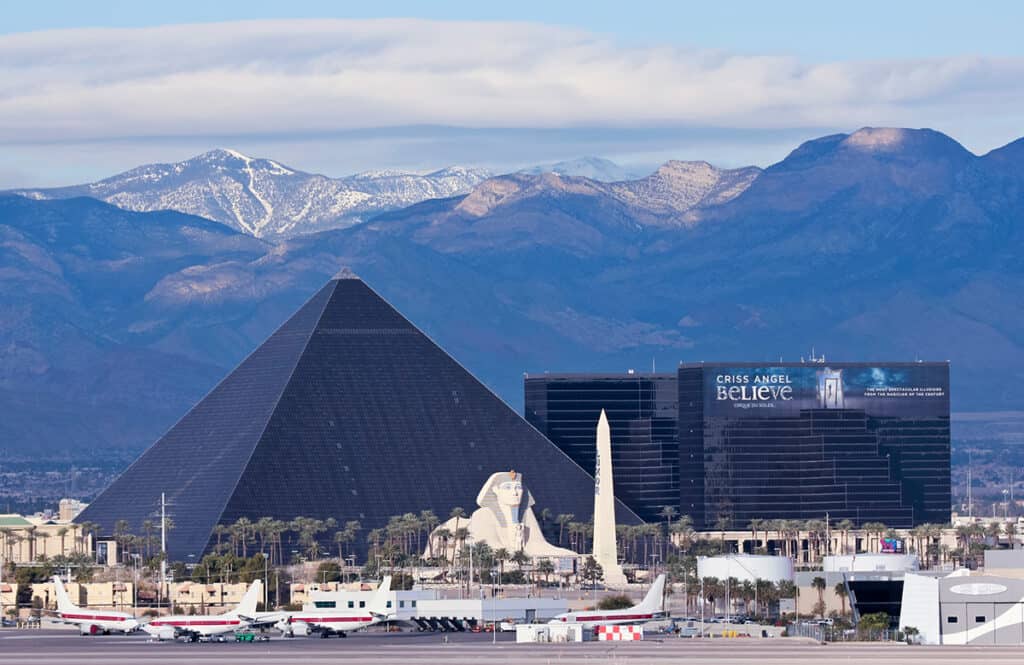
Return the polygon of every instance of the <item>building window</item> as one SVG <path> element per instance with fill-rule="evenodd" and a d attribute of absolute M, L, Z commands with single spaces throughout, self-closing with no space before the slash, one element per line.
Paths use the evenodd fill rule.
<path fill-rule="evenodd" d="M 404 600 L 400 600 L 399 603 L 399 608 L 404 608 L 405 606 L 405 602 Z"/>
<path fill-rule="evenodd" d="M 364 602 L 366 601 L 359 601 L 359 607 L 361 608 L 365 608 L 366 603 Z"/>
<path fill-rule="evenodd" d="M 390 600 L 389 599 L 386 603 L 386 607 L 389 609 L 392 608 L 392 601 Z"/>
<path fill-rule="evenodd" d="M 958 623 L 958 617 L 954 616 L 948 616 L 947 619 L 947 623 L 950 624 L 954 624 Z"/>
<path fill-rule="evenodd" d="M 416 608 L 417 604 L 417 602 L 416 600 L 412 600 L 411 602 L 411 606 L 412 608 Z"/>
<path fill-rule="evenodd" d="M 983 623 L 987 620 L 985 616 L 981 616 L 979 615 L 980 616 L 975 616 L 975 622 L 978 623 Z"/>
<path fill-rule="evenodd" d="M 348 608 L 354 608 L 354 601 L 351 600 L 347 602 Z"/>

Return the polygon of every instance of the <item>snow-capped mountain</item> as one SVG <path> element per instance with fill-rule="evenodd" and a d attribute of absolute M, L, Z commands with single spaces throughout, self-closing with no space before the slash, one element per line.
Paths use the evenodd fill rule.
<path fill-rule="evenodd" d="M 69 187 L 17 191 L 22 195 L 39 199 L 52 199 L 85 196 L 102 200 L 127 210 L 137 211 L 172 210 L 215 220 L 255 237 L 286 237 L 353 225 L 380 212 L 404 207 L 426 199 L 443 198 L 465 193 L 491 175 L 484 170 L 454 167 L 426 174 L 395 172 L 371 172 L 343 178 L 335 178 L 298 171 L 273 160 L 249 157 L 233 150 L 217 149 L 178 163 L 145 165 L 94 183 Z"/>

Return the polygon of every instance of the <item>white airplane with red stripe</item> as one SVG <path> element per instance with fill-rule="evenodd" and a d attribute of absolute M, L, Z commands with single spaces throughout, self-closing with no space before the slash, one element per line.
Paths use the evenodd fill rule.
<path fill-rule="evenodd" d="M 129 614 L 121 612 L 83 608 L 71 602 L 63 583 L 59 577 L 54 576 L 52 580 L 54 585 L 57 604 L 56 621 L 78 626 L 82 635 L 108 634 L 115 632 L 131 633 L 139 628 L 139 622 Z"/>
<path fill-rule="evenodd" d="M 257 604 L 262 595 L 262 580 L 255 580 L 249 588 L 240 603 L 231 611 L 217 615 L 179 615 L 159 616 L 140 626 L 144 631 L 160 640 L 173 640 L 183 636 L 194 643 L 203 637 L 213 637 L 252 627 L 261 621 L 256 618 Z"/>
<path fill-rule="evenodd" d="M 346 633 L 389 620 L 395 616 L 393 609 L 388 607 L 388 601 L 390 594 L 391 576 L 385 576 L 369 602 L 367 608 L 349 611 L 340 610 L 330 611 L 292 612 L 279 620 L 275 627 L 287 636 L 319 634 L 321 638 L 327 638 L 331 636 L 346 637 Z"/>
<path fill-rule="evenodd" d="M 597 626 L 639 624 L 667 618 L 667 614 L 663 609 L 663 597 L 665 581 L 665 574 L 657 577 L 643 600 L 638 604 L 626 609 L 618 610 L 601 610 L 569 612 L 557 615 L 548 623 L 565 623 L 582 624 L 585 629 L 593 628 Z"/>

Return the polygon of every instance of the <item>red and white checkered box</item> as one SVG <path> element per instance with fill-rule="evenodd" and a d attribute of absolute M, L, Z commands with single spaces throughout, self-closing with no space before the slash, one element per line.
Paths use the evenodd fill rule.
<path fill-rule="evenodd" d="M 643 640 L 643 626 L 635 625 L 612 625 L 610 626 L 597 626 L 595 629 L 595 635 L 598 641 L 638 641 Z"/>

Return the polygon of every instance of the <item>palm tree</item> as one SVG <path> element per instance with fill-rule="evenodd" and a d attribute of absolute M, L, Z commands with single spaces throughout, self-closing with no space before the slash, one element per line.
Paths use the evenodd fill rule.
<path fill-rule="evenodd" d="M 247 559 L 247 548 L 252 522 L 245 516 L 241 517 L 232 525 L 232 529 L 241 547 L 241 556 Z"/>
<path fill-rule="evenodd" d="M 875 546 L 875 533 L 880 534 L 884 532 L 884 526 L 878 522 L 866 522 L 861 525 L 866 541 L 866 551 L 869 553 L 874 552 Z"/>
<path fill-rule="evenodd" d="M 430 540 L 432 542 L 436 540 L 441 542 L 442 552 L 447 552 L 447 547 L 448 543 L 452 537 L 452 532 L 443 526 L 433 531 Z M 446 553 L 444 557 L 446 565 L 448 561 Z"/>
<path fill-rule="evenodd" d="M 671 533 L 676 538 L 679 549 L 683 551 L 687 551 L 692 543 L 694 532 L 692 518 L 688 515 L 683 515 L 671 525 Z"/>
<path fill-rule="evenodd" d="M 665 536 L 667 540 L 671 534 L 671 521 L 679 514 L 677 509 L 670 505 L 665 505 L 659 512 L 659 516 L 665 520 Z"/>
<path fill-rule="evenodd" d="M 361 523 L 357 520 L 347 520 L 342 531 L 344 535 L 343 540 L 346 543 L 355 541 L 357 533 L 361 530 Z M 338 557 L 341 557 L 340 552 Z"/>
<path fill-rule="evenodd" d="M 820 557 L 821 545 L 826 530 L 826 526 L 824 520 L 810 519 L 805 522 L 804 527 L 808 533 L 809 549 L 813 549 L 813 553 L 810 558 L 816 562 Z"/>
<path fill-rule="evenodd" d="M 464 509 L 460 507 L 452 508 L 449 518 L 455 520 L 452 531 L 455 535 L 460 531 L 459 524 L 459 520 L 465 517 L 466 514 Z M 455 549 L 458 538 L 453 541 L 453 546 L 451 558 L 453 569 L 455 565 L 455 558 L 456 554 Z"/>
<path fill-rule="evenodd" d="M 145 540 L 145 557 L 148 561 L 151 555 L 151 550 L 154 528 L 154 522 L 148 519 L 143 521 L 141 525 Z"/>
<path fill-rule="evenodd" d="M 40 532 L 36 534 L 36 539 L 41 542 L 42 548 L 42 552 L 40 556 L 45 559 L 47 555 L 46 550 L 46 542 L 51 536 L 51 534 L 44 532 Z"/>
<path fill-rule="evenodd" d="M 493 551 L 493 556 L 499 566 L 498 584 L 501 584 L 504 577 L 504 563 L 511 558 L 510 552 L 505 548 L 500 548 Z"/>
<path fill-rule="evenodd" d="M 843 545 L 842 550 L 843 554 L 849 554 L 848 541 L 849 532 L 854 528 L 854 523 L 848 519 L 844 519 L 837 523 L 836 528 L 841 532 Z"/>
<path fill-rule="evenodd" d="M 344 565 L 343 544 L 350 540 L 350 534 L 344 530 L 339 530 L 334 533 L 333 539 L 338 549 L 338 553 L 339 565 Z"/>
<path fill-rule="evenodd" d="M 817 576 L 812 579 L 811 587 L 815 589 L 818 595 L 818 599 L 819 603 L 823 603 L 824 601 L 823 597 L 824 591 L 827 585 L 826 578 L 819 576 Z"/>
<path fill-rule="evenodd" d="M 430 536 L 440 523 L 440 521 L 436 514 L 431 510 L 423 510 L 420 514 L 420 519 L 427 536 L 427 541 L 428 557 L 432 560 L 434 556 L 433 547 L 433 538 Z"/>
<path fill-rule="evenodd" d="M 748 527 L 750 529 L 752 537 L 752 543 L 751 547 L 754 552 L 757 548 L 758 539 L 757 534 L 761 528 L 765 520 L 755 518 L 750 520 Z"/>
<path fill-rule="evenodd" d="M 545 582 L 547 583 L 551 574 L 555 573 L 555 568 L 553 563 L 549 558 L 544 558 L 539 561 L 537 565 L 537 572 L 544 575 Z"/>
<path fill-rule="evenodd" d="M 755 592 L 760 603 L 763 603 L 763 614 L 760 616 L 767 616 L 770 603 L 774 599 L 776 588 L 774 583 L 770 580 L 757 579 L 755 585 Z M 755 607 L 755 612 L 760 612 L 759 608 Z"/>
<path fill-rule="evenodd" d="M 86 543 L 90 537 L 99 533 L 99 527 L 96 523 L 89 521 L 84 521 L 76 525 L 80 532 L 81 551 L 87 551 Z"/>
<path fill-rule="evenodd" d="M 1002 536 L 1002 525 L 998 522 L 991 522 L 986 526 L 985 533 L 986 537 L 990 538 L 995 546 L 999 545 L 1001 534 Z"/>
<path fill-rule="evenodd" d="M 836 596 L 840 598 L 842 605 L 842 615 L 846 615 L 846 602 L 848 595 L 848 591 L 845 583 L 839 582 L 834 586 L 833 590 Z"/>
<path fill-rule="evenodd" d="M 720 531 L 721 544 L 723 554 L 725 551 L 725 532 L 730 526 L 731 521 L 729 517 L 723 514 L 718 516 L 715 523 L 715 529 Z"/>
<path fill-rule="evenodd" d="M 61 552 L 60 552 L 62 556 L 66 555 L 65 544 L 66 535 L 70 532 L 68 527 L 61 527 L 57 530 L 56 535 L 60 538 L 61 546 Z"/>
<path fill-rule="evenodd" d="M 566 525 L 570 523 L 574 518 L 574 514 L 559 514 L 556 518 L 556 522 L 559 526 L 559 545 L 562 545 L 563 541 L 563 536 Z"/>

